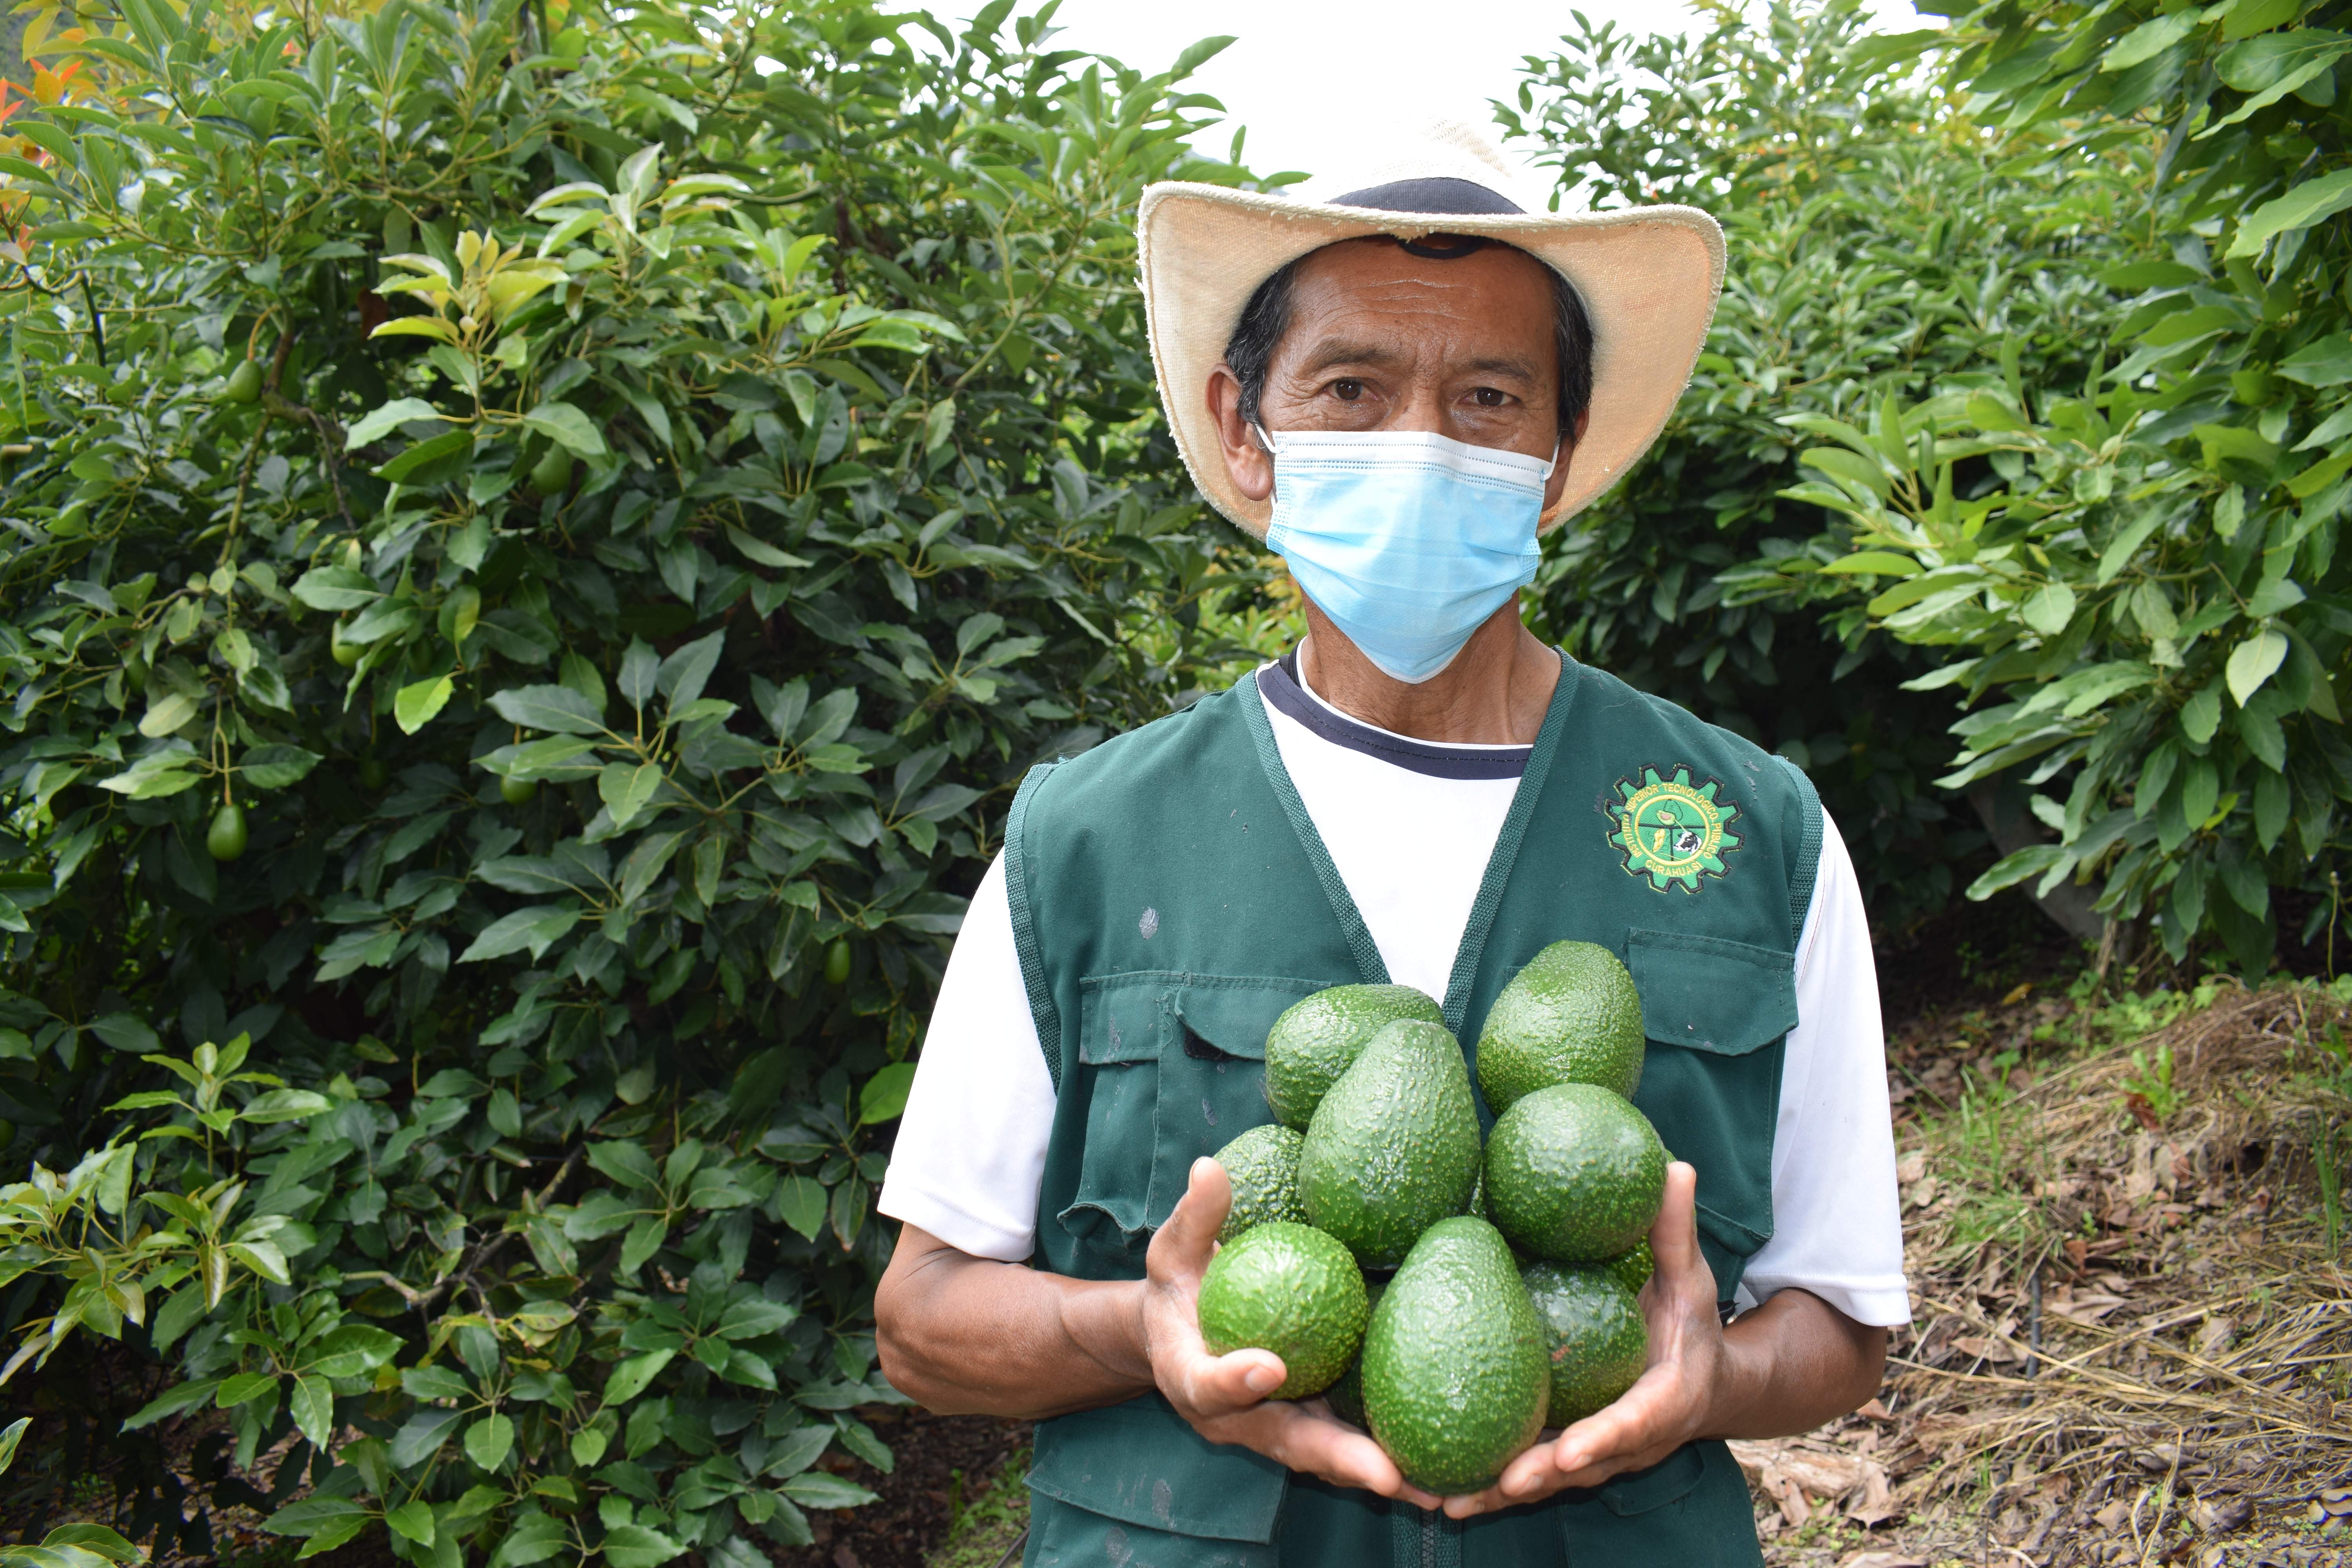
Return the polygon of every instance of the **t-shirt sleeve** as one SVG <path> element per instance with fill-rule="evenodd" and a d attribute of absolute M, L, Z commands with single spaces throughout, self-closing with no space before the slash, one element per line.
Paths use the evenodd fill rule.
<path fill-rule="evenodd" d="M 1745 1269 L 1741 1297 L 1759 1303 L 1783 1288 L 1805 1289 L 1862 1324 L 1888 1327 L 1910 1321 L 1882 1021 L 1873 952 L 1860 890 L 1841 837 L 1825 816 L 1814 894 L 1801 936 L 1797 962 L 1798 1025 L 1787 1037 L 1772 1167 L 1773 1235 Z"/>
<path fill-rule="evenodd" d="M 945 972 L 878 1203 L 881 1215 L 908 1223 L 972 1256 L 1018 1263 L 1034 1250 L 1035 1211 L 1057 1101 L 1033 1017 L 1014 940 L 1003 857 L 999 854 L 971 900 Z"/>

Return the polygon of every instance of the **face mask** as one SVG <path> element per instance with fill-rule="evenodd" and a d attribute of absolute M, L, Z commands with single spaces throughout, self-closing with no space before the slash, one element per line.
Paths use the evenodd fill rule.
<path fill-rule="evenodd" d="M 1285 558 L 1301 588 L 1377 667 L 1395 679 L 1418 685 L 1446 668 L 1476 629 L 1534 577 L 1539 559 L 1537 531 L 1552 462 L 1423 432 L 1264 432 L 1259 436 L 1275 457 L 1275 503 L 1266 543 Z"/>

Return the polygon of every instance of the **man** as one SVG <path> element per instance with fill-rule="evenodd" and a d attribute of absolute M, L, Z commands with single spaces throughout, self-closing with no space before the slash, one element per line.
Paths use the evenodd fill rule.
<path fill-rule="evenodd" d="M 1723 264 L 1716 226 L 1685 208 L 1558 218 L 1522 210 L 1497 155 L 1471 132 L 1441 126 L 1412 161 L 1327 204 L 1182 184 L 1154 187 L 1142 204 L 1143 271 L 1156 361 L 1171 426 L 1197 483 L 1227 516 L 1284 554 L 1307 601 L 1308 637 L 1251 680 L 1026 780 L 950 960 L 880 1206 L 905 1227 L 876 1303 L 882 1360 L 893 1383 L 929 1408 L 1038 1417 L 1029 1563 L 1754 1563 L 1760 1560 L 1747 1489 L 1720 1438 L 1797 1433 L 1857 1406 L 1878 1386 L 1887 1326 L 1908 1320 L 1874 970 L 1845 852 L 1797 769 L 1543 646 L 1517 617 L 1538 534 L 1597 497 L 1655 438 L 1703 342 Z M 1484 1494 L 1440 1500 L 1409 1485 L 1374 1441 L 1315 1402 L 1267 1403 L 1285 1371 L 1271 1352 L 1205 1353 L 1193 1303 L 1230 1192 L 1210 1153 L 1268 1116 L 1261 1089 L 1265 1031 L 1284 1008 L 1329 984 L 1399 981 L 1437 996 L 1467 1052 L 1498 989 L 1544 945 L 1570 937 L 1622 955 L 1641 989 L 1649 1043 L 1638 1101 L 1676 1156 L 1653 1238 L 1649 1371 L 1615 1405 L 1536 1443 Z"/>

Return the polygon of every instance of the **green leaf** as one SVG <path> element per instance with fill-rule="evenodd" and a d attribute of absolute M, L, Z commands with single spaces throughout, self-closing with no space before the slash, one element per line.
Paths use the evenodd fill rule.
<path fill-rule="evenodd" d="M 890 1064 L 877 1071 L 862 1088 L 859 1103 L 859 1125 L 869 1125 L 896 1119 L 903 1112 L 914 1077 L 914 1064 L 902 1062 Z"/>
<path fill-rule="evenodd" d="M 173 733 L 196 716 L 199 702 L 193 697 L 177 689 L 162 689 L 153 695 L 138 728 L 140 733 L 150 738 L 159 738 Z"/>
<path fill-rule="evenodd" d="M 582 458 L 597 458 L 607 455 L 607 446 L 586 415 L 574 405 L 563 403 L 544 403 L 523 416 L 523 425 L 550 437 Z"/>
<path fill-rule="evenodd" d="M 315 1375 L 302 1375 L 295 1378 L 295 1389 L 289 1403 L 289 1411 L 296 1426 L 317 1450 L 328 1451 L 333 1432 L 333 1394 L 327 1379 Z"/>
<path fill-rule="evenodd" d="M 386 1526 L 394 1532 L 424 1547 L 431 1547 L 435 1538 L 435 1521 L 432 1507 L 422 1500 L 413 1500 L 387 1510 L 384 1516 Z"/>
<path fill-rule="evenodd" d="M 241 781 L 250 788 L 267 790 L 286 788 L 303 780 L 321 759 L 321 754 L 298 745 L 274 743 L 249 748 L 236 764 Z"/>
<path fill-rule="evenodd" d="M 827 1196 L 825 1189 L 811 1177 L 790 1174 L 779 1181 L 773 1203 L 781 1220 L 807 1240 L 814 1240 L 825 1220 Z"/>
<path fill-rule="evenodd" d="M 339 567 L 317 567 L 306 573 L 292 588 L 292 596 L 311 608 L 336 613 L 363 607 L 384 596 L 383 592 L 364 572 L 353 568 Z"/>
<path fill-rule="evenodd" d="M 813 563 L 803 558 L 776 548 L 754 538 L 740 529 L 730 524 L 725 531 L 730 541 L 738 552 L 755 563 L 780 569 L 798 569 L 809 567 Z"/>
<path fill-rule="evenodd" d="M 684 1553 L 686 1548 L 677 1542 L 645 1525 L 631 1522 L 616 1525 L 607 1530 L 602 1547 L 605 1562 L 613 1568 L 655 1568 Z"/>
<path fill-rule="evenodd" d="M 464 1438 L 464 1447 L 469 1459 L 481 1469 L 490 1472 L 498 1471 L 512 1449 L 515 1431 L 514 1423 L 503 1414 L 493 1413 L 475 1422 L 467 1430 Z"/>
<path fill-rule="evenodd" d="M 551 944 L 568 933 L 579 921 L 583 911 L 576 906 L 541 905 L 522 909 L 503 916 L 483 930 L 459 956 L 458 963 L 483 962 L 529 948 L 534 960 L 542 957 Z"/>
<path fill-rule="evenodd" d="M 2234 258 L 2258 255 L 2270 239 L 2281 234 L 2306 228 L 2352 206 L 2352 168 L 2347 168 L 2297 184 L 2284 195 L 2263 205 L 2242 219 L 2227 254 Z"/>
<path fill-rule="evenodd" d="M 401 687 L 394 699 L 394 718 L 404 734 L 415 734 L 434 718 L 446 704 L 454 691 L 454 682 L 449 676 L 445 675 Z"/>
<path fill-rule="evenodd" d="M 422 1463 L 437 1450 L 464 1418 L 462 1412 L 429 1408 L 413 1415 L 390 1441 L 389 1457 L 394 1468 L 405 1469 Z"/>
<path fill-rule="evenodd" d="M 375 470 L 377 476 L 387 480 L 422 485 L 447 482 L 469 467 L 476 440 L 472 430 L 461 428 L 413 444 Z"/>
<path fill-rule="evenodd" d="M 782 1482 L 781 1488 L 784 1494 L 804 1506 L 824 1509 L 837 1509 L 856 1507 L 876 1500 L 876 1494 L 862 1487 L 824 1471 L 811 1470 L 791 1477 Z"/>
<path fill-rule="evenodd" d="M 2073 619 L 2077 605 L 2072 588 L 2060 581 L 2044 584 L 2027 596 L 2020 606 L 2020 616 L 2028 626 L 2045 637 L 2056 637 L 2064 631 Z"/>
<path fill-rule="evenodd" d="M 616 828 L 626 828 L 655 797 L 666 777 L 660 765 L 649 762 L 634 765 L 618 763 L 607 766 L 598 775 L 598 789 Z"/>
<path fill-rule="evenodd" d="M 92 1021 L 88 1028 L 102 1041 L 115 1050 L 145 1054 L 159 1051 L 161 1045 L 160 1037 L 149 1025 L 128 1013 L 118 1012 L 106 1015 Z"/>
<path fill-rule="evenodd" d="M 2112 73 L 2129 69 L 2157 57 L 2188 36 L 2201 21 L 2198 8 L 2192 7 L 2142 23 L 2108 47 L 2101 58 L 2100 71 Z"/>
<path fill-rule="evenodd" d="M 261 1526 L 271 1533 L 299 1537 L 315 1537 L 347 1524 L 363 1525 L 373 1517 L 360 1503 L 347 1498 L 313 1497 L 289 1504 L 271 1514 Z"/>
<path fill-rule="evenodd" d="M 2231 696 L 2242 706 L 2274 674 L 2285 658 L 2289 645 L 2287 637 L 2279 631 L 2265 629 L 2245 639 L 2230 654 L 2226 666 L 2226 679 Z"/>
<path fill-rule="evenodd" d="M 677 1353 L 671 1350 L 660 1350 L 625 1359 L 615 1363 L 604 1384 L 602 1401 L 608 1407 L 623 1405 L 636 1397 L 668 1363 Z"/>
<path fill-rule="evenodd" d="M 403 425 L 413 421 L 443 419 L 444 416 L 430 404 L 415 397 L 403 397 L 385 404 L 365 416 L 347 430 L 345 448 L 351 450 L 372 443 Z"/>
<path fill-rule="evenodd" d="M 2352 334 L 2338 332 L 2315 341 L 2274 365 L 2276 374 L 2309 386 L 2332 386 L 2352 382 Z"/>
<path fill-rule="evenodd" d="M 1820 572 L 1829 574 L 1859 574 L 1884 575 L 1905 578 L 1917 575 L 1921 568 L 1914 558 L 1884 551 L 1863 551 L 1833 561 L 1821 567 Z"/>
<path fill-rule="evenodd" d="M 492 695 L 488 705 L 503 719 L 526 728 L 568 734 L 596 735 L 606 733 L 600 711 L 586 698 L 565 685 L 541 685 L 502 690 Z"/>
<path fill-rule="evenodd" d="M 632 1275 L 656 1254 L 667 1238 L 668 1227 L 667 1221 L 658 1215 L 649 1215 L 639 1219 L 631 1226 L 625 1237 L 618 1260 L 618 1267 L 625 1275 Z"/>

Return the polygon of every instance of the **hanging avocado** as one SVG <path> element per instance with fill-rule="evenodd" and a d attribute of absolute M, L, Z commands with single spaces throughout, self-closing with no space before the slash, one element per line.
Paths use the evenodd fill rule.
<path fill-rule="evenodd" d="M 240 361 L 228 374 L 223 395 L 226 401 L 242 405 L 254 404 L 262 393 L 262 375 L 257 362 L 248 358 Z"/>
<path fill-rule="evenodd" d="M 247 850 L 249 836 L 245 813 L 241 807 L 232 802 L 224 804 L 215 814 L 207 830 L 205 840 L 207 851 L 215 861 L 226 863 L 236 859 Z"/>
<path fill-rule="evenodd" d="M 343 623 L 338 621 L 330 630 L 331 655 L 337 665 L 348 668 L 356 666 L 364 653 L 362 645 L 347 641 L 342 637 Z"/>
<path fill-rule="evenodd" d="M 359 779 L 363 787 L 371 791 L 381 790 L 388 781 L 388 770 L 381 759 L 370 754 L 362 761 L 359 771 Z"/>
<path fill-rule="evenodd" d="M 573 458 L 569 450 L 560 446 L 551 446 L 531 468 L 526 482 L 532 495 L 542 500 L 565 493 L 569 489 L 573 472 Z"/>
<path fill-rule="evenodd" d="M 519 779 L 509 776 L 500 778 L 499 787 L 502 798 L 508 805 L 519 806 L 526 805 L 535 797 L 538 786 L 537 780 Z"/>
<path fill-rule="evenodd" d="M 851 949 L 845 938 L 838 938 L 828 947 L 824 963 L 824 978 L 828 984 L 837 987 L 846 983 L 851 971 Z"/>

